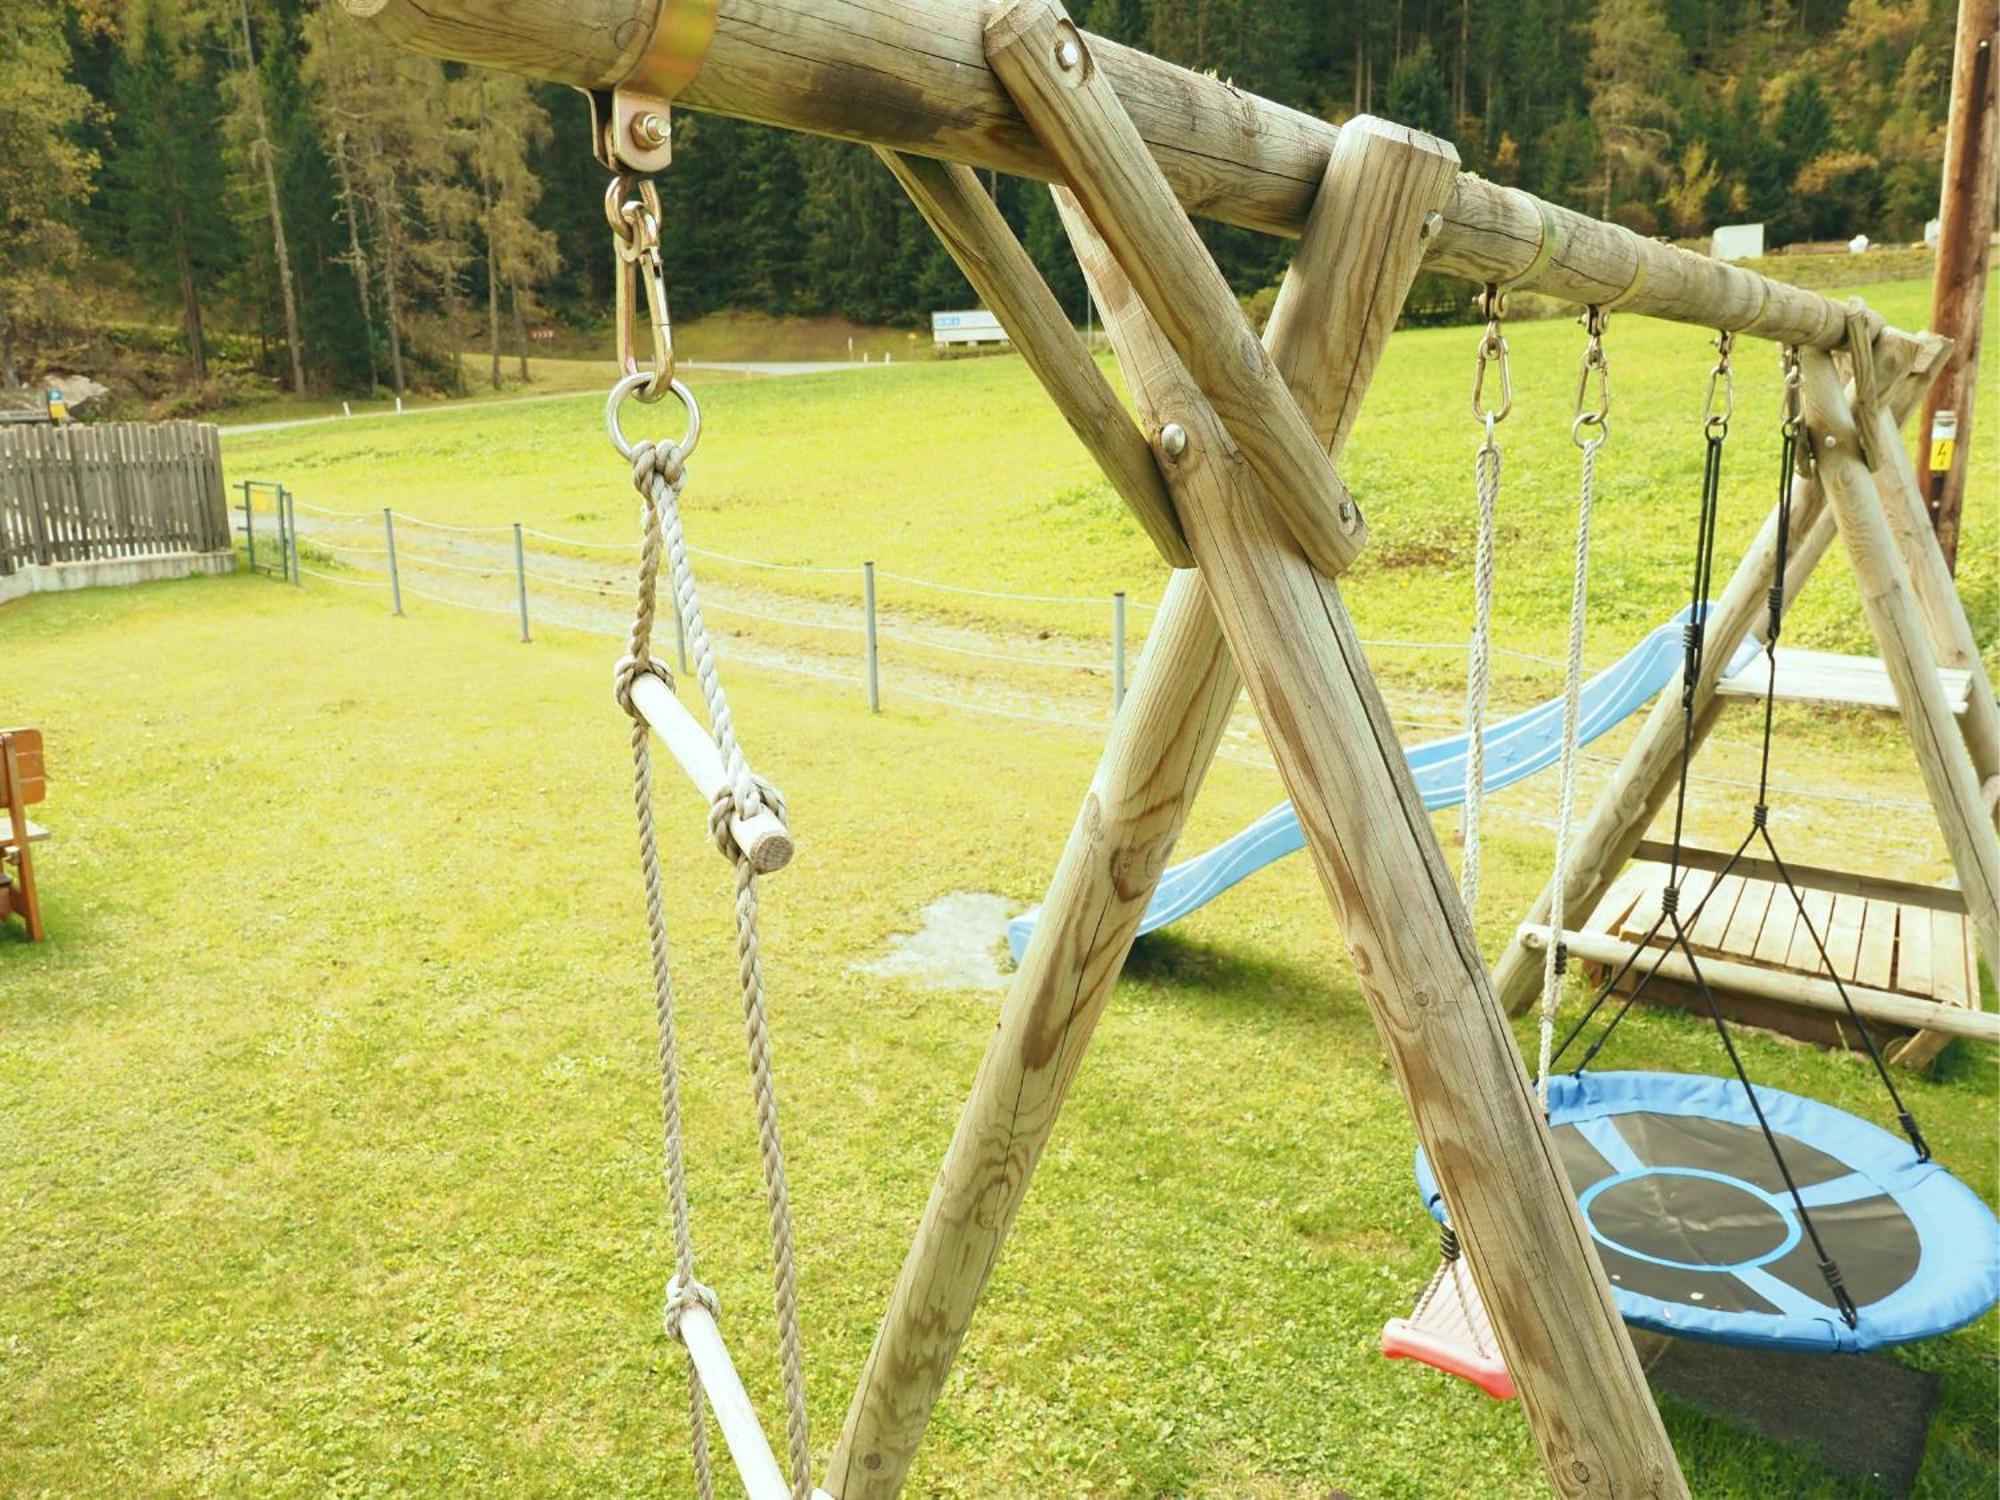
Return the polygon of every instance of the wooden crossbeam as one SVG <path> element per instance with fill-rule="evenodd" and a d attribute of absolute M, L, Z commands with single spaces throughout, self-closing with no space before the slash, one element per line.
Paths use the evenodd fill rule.
<path fill-rule="evenodd" d="M 1844 982 L 1847 996 L 1862 1019 L 1892 1026 L 1990 1042 L 2000 1041 L 2000 1014 L 1937 1004 L 1854 982 Z M 1847 1012 L 1838 987 L 1824 978 L 1704 955 L 1699 960 L 1699 974 L 1712 990 L 1745 994 L 1840 1016 Z M 1632 961 L 1639 974 L 1656 970 L 1662 978 L 1684 984 L 1695 983 L 1695 969 L 1681 952 L 1636 944 L 1595 932 L 1566 931 L 1563 942 L 1573 958 L 1618 967 Z M 1544 952 L 1550 936 L 1546 925 L 1524 925 L 1519 936 L 1531 952 Z"/>
<path fill-rule="evenodd" d="M 343 6 L 392 40 L 421 51 L 602 91 L 623 83 L 684 107 L 1044 180 L 1059 175 L 987 63 L 982 38 L 989 0 L 341 0 Z M 1467 173 L 1453 183 L 1425 252 L 1429 267 L 1474 281 L 1512 284 L 1578 303 L 1617 303 L 1623 310 L 1790 343 L 1836 348 L 1846 340 L 1844 307 L 1822 295 L 1650 239 Z M 1180 200 L 1191 214 L 1291 238 L 1302 231 L 1341 126 L 1263 99 L 1224 81 L 1095 37 L 1086 39 Z"/>

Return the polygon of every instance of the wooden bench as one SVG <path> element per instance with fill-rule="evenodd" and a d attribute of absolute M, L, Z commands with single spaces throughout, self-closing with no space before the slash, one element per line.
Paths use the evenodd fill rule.
<path fill-rule="evenodd" d="M 48 839 L 48 830 L 28 820 L 25 808 L 46 798 L 45 762 L 41 732 L 34 729 L 0 730 L 0 841 L 0 918 L 18 914 L 24 918 L 29 941 L 41 941 L 44 935 L 33 865 L 33 846 Z"/>

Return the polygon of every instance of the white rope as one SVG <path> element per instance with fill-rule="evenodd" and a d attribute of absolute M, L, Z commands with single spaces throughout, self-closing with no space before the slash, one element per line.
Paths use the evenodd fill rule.
<path fill-rule="evenodd" d="M 299 571 L 305 576 L 347 587 L 364 588 L 388 588 L 387 579 L 349 579 L 301 565 Z"/>
<path fill-rule="evenodd" d="M 1485 724 L 1490 698 L 1492 650 L 1492 614 L 1496 572 L 1495 550 L 1497 510 L 1501 486 L 1502 460 L 1496 438 L 1497 414 L 1489 409 L 1484 415 L 1484 439 L 1476 456 L 1475 473 L 1479 521 L 1475 563 L 1475 614 L 1469 661 L 1466 714 L 1468 748 L 1463 816 L 1464 846 L 1460 882 L 1462 899 L 1469 915 L 1476 916 L 1481 870 L 1486 739 Z"/>
<path fill-rule="evenodd" d="M 1110 602 L 1108 597 L 1090 597 L 1023 594 L 950 585 L 899 574 L 877 570 L 878 579 L 937 592 L 990 599 L 1043 604 L 1084 606 L 1102 608 Z M 1151 610 L 1157 606 L 1130 600 L 1128 607 Z"/>
<path fill-rule="evenodd" d="M 710 833 L 735 867 L 739 976 L 773 1252 L 773 1283 L 794 1500 L 808 1500 L 811 1491 L 809 1440 L 787 1180 L 781 1142 L 761 961 L 757 877 L 751 861 L 730 832 L 732 820 L 746 821 L 769 807 L 783 815 L 782 797 L 752 772 L 735 735 L 731 710 L 718 673 L 713 644 L 706 630 L 678 505 L 686 474 L 679 447 L 644 444 L 634 449 L 634 482 L 645 502 L 645 534 L 639 588 L 628 652 L 617 670 L 617 697 L 632 718 L 635 788 L 659 1024 L 668 1180 L 675 1222 L 676 1274 L 667 1299 L 667 1332 L 677 1334 L 680 1314 L 697 1302 L 715 1312 L 714 1296 L 695 1280 L 682 1155 L 672 992 L 661 898 L 661 872 L 651 810 L 650 731 L 630 696 L 639 675 L 672 676 L 650 653 L 662 545 L 670 564 L 674 597 L 729 782 L 710 809 Z M 704 1500 L 712 1494 L 699 1383 L 690 1365 L 692 1419 L 696 1434 L 696 1473 Z"/>
<path fill-rule="evenodd" d="M 391 512 L 397 521 L 428 529 L 468 535 L 489 534 L 511 534 L 511 526 L 466 526 L 437 522 L 403 512 Z"/>
<path fill-rule="evenodd" d="M 1557 936 L 1546 946 L 1539 1031 L 1537 1084 L 1541 1105 L 1547 1109 L 1555 1029 L 1564 977 L 1565 953 L 1560 935 L 1566 931 L 1566 900 L 1579 753 L 1580 708 L 1596 461 L 1607 431 L 1600 422 L 1582 442 L 1582 458 L 1563 713 L 1554 868 L 1551 880 L 1550 931 Z"/>

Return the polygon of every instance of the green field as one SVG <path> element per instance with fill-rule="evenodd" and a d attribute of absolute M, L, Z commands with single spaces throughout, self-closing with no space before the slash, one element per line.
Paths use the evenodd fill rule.
<path fill-rule="evenodd" d="M 671 1252 L 661 1205 L 657 1080 L 622 717 L 609 701 L 614 642 L 554 630 L 521 647 L 502 622 L 433 607 L 393 620 L 371 592 L 237 577 L 27 600 L 0 610 L 8 719 L 49 734 L 45 946 L 0 934 L 1 1492 L 12 1495 L 688 1495 L 680 1358 L 658 1326 Z M 1373 1353 L 1381 1322 L 1406 1311 L 1436 1255 L 1408 1170 L 1412 1135 L 1340 941 L 1307 864 L 1291 860 L 1140 949 L 1105 1020 L 929 1436 L 910 1493 L 942 1496 L 1519 1497 L 1542 1483 L 1519 1409 Z M 823 1462 L 996 1011 L 991 993 L 927 991 L 856 972 L 953 891 L 1038 899 L 1095 763 L 1093 735 L 897 704 L 873 718 L 849 689 L 736 665 L 729 680 L 745 745 L 791 801 L 802 857 L 765 889 L 765 950 L 798 1234 L 816 1455 Z M 884 569 L 1017 592 L 1155 597 L 1164 573 L 1014 360 L 715 385 L 686 508 L 695 542 L 755 559 Z M 634 500 L 588 396 L 573 401 L 298 429 L 231 440 L 230 474 L 284 480 L 311 503 L 481 525 L 518 520 L 589 541 L 628 537 Z M 728 879 L 680 782 L 661 776 L 698 1243 L 752 1393 L 776 1420 L 762 1204 L 733 978 Z M 1472 330 L 1399 334 L 1344 468 L 1375 529 L 1348 591 L 1364 632 L 1452 641 L 1468 621 Z M 1703 337 L 1630 319 L 1613 325 L 1614 441 L 1604 458 L 1592 655 L 1608 658 L 1681 603 L 1699 464 Z M 1516 329 L 1499 637 L 1525 652 L 1556 648 L 1566 601 L 1576 329 L 1559 321 Z M 1795 825 L 1822 859 L 1942 874 L 1893 723 L 1806 711 L 1787 715 L 1781 775 L 1877 803 L 1812 802 Z M 1921 1495 L 1990 1496 L 2000 1445 L 2000 1316 L 1893 1357 L 1943 1376 Z M 1853 1496 L 1856 1482 L 1669 1403 L 1669 1428 L 1699 1497 Z M 1912 1097 L 1937 1152 L 1990 1203 L 2000 1192 L 1994 1050 L 1956 1044 Z M 1547 870 L 1546 786 L 1496 807 L 1479 928 L 1492 955 Z M 1773 360 L 1746 349 L 1722 546 L 1732 552 L 1760 522 L 1775 483 Z M 1756 1077 L 1889 1121 L 1866 1064 L 1753 1034 L 1741 1043 Z M 1615 1065 L 1717 1071 L 1714 1037 L 1687 1018 L 1642 1013 L 1621 1034 Z M 2000 518 L 1988 483 L 1970 513 L 1962 580 L 1990 660 L 2000 623 Z M 1277 792 L 1267 768 L 1219 763 L 1184 842 L 1195 850 L 1267 809 Z M 1851 583 L 1836 562 L 1808 592 L 1797 640 L 1863 647 Z M 1026 604 L 936 597 L 939 624 L 1017 634 L 1048 617 Z M 1398 692 L 1454 702 L 1448 656 L 1396 662 Z M 1707 765 L 1735 777 L 1751 764 L 1751 724 L 1733 719 Z M 1698 823 L 1740 826 L 1742 790 L 1704 785 Z M 1893 322 L 1922 322 L 1920 287 L 1870 289 Z M 808 602 L 849 585 L 801 574 L 759 581 Z M 1512 661 L 1509 691 L 1548 691 L 1546 667 Z M 1094 615 L 1050 627 L 1080 640 L 1104 628 Z"/>

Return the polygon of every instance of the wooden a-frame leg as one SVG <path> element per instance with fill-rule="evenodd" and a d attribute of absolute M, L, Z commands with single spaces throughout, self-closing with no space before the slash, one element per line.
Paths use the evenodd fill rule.
<path fill-rule="evenodd" d="M 1861 600 L 1888 672 L 1982 951 L 1989 963 L 2000 963 L 2000 837 L 1985 806 L 1970 753 L 1947 702 L 1928 634 L 1919 618 L 1913 586 L 1876 491 L 1832 357 L 1820 350 L 1802 351 L 1803 397 L 1815 463 L 1857 578 Z"/>
<path fill-rule="evenodd" d="M 1241 689 L 1241 678 L 1200 577 L 1184 571 L 1175 576 L 1067 847 L 856 1391 L 825 1487 L 841 1500 L 876 1500 L 898 1493 L 1031 1178 Z M 1338 451 L 1418 268 L 1421 221 L 1450 186 L 1455 159 L 1434 145 L 1413 153 L 1405 133 L 1363 117 L 1345 127 L 1265 341 L 1319 441 Z M 944 240 L 1018 345 L 1050 337 L 1052 331 L 1009 314 L 1034 295 L 1021 284 L 1033 268 L 1002 222 L 954 193 L 931 190 L 926 211 L 948 218 Z M 1217 506 L 1241 497 L 1245 471 L 1199 463 L 1159 466 L 1179 508 L 1195 486 L 1212 491 Z M 1051 350 L 1039 364 L 1067 362 Z"/>
<path fill-rule="evenodd" d="M 1282 529 L 1259 487 L 1251 505 L 1190 495 L 1181 510 L 1183 525 L 1265 728 L 1417 1131 L 1441 1185 L 1556 1495 L 1685 1497 L 1688 1492 L 1471 932 L 1468 919 L 1338 588 L 1315 572 Z M 1175 420 L 1191 434 L 1185 462 L 1241 470 L 1235 443 L 1088 225 L 1072 213 L 1072 228 L 1131 385 L 1152 421 Z"/>
<path fill-rule="evenodd" d="M 1659 698 L 1576 837 L 1565 902 L 1573 926 L 1593 912 L 1631 858 L 1676 785 L 1682 747 L 1682 710 L 1679 693 L 1670 691 Z M 1725 666 L 1745 639 L 1766 642 L 1769 591 L 1775 578 L 1777 519 L 1775 510 L 1738 566 L 1710 615 L 1710 649 L 1696 693 L 1696 749 L 1705 742 L 1726 706 L 1717 691 Z M 1837 533 L 1818 479 L 1798 478 L 1793 483 L 1792 538 L 1786 576 L 1786 606 L 1795 601 Z M 1515 934 L 1494 970 L 1494 986 L 1510 1015 L 1524 1014 L 1540 997 L 1544 968 L 1542 953 Z M 1928 379 L 1904 377 L 1892 383 L 1891 411 L 1904 421 L 1920 400 Z M 1546 926 L 1552 907 L 1553 875 L 1523 920 L 1526 926 Z"/>

